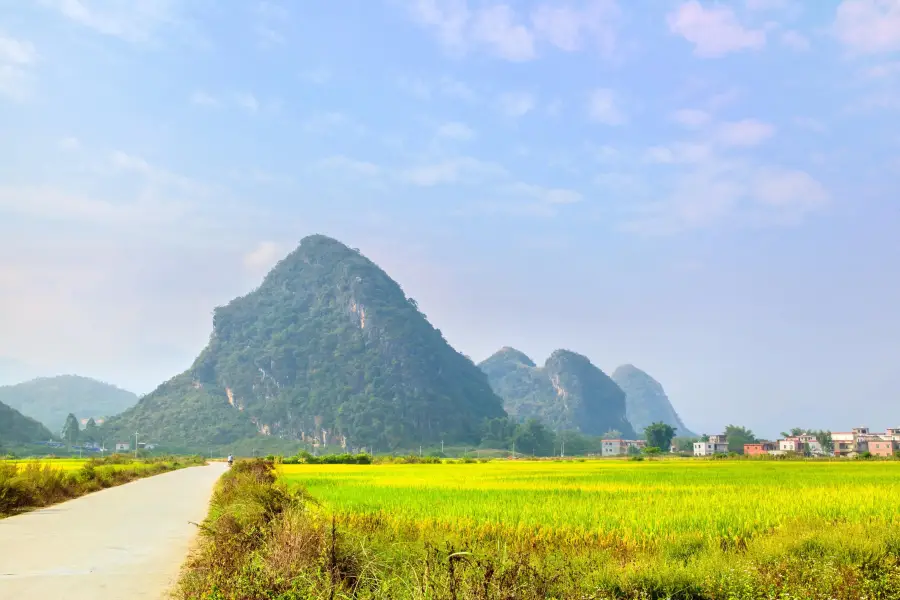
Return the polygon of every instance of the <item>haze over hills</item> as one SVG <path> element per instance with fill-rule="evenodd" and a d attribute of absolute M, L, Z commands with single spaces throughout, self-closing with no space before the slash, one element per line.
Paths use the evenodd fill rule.
<path fill-rule="evenodd" d="M 79 418 L 109 417 L 119 413 L 136 404 L 138 397 L 133 393 L 109 384 L 85 377 L 74 375 L 63 375 L 59 376 L 39 378 L 15 385 L 0 387 L 0 401 L 5 403 L 26 415 L 41 422 L 52 431 L 60 431 L 69 413 L 73 413 Z"/>
<path fill-rule="evenodd" d="M 507 346 L 478 365 L 486 373 L 493 388 L 504 400 L 504 407 L 510 415 L 519 420 L 536 417 L 553 430 L 577 430 L 585 434 L 598 436 L 613 430 L 619 431 L 625 437 L 635 437 L 635 432 L 626 417 L 625 394 L 609 377 L 582 355 L 566 350 L 557 350 L 548 358 L 543 367 L 539 367 L 525 354 Z"/>
<path fill-rule="evenodd" d="M 627 414 L 628 419 L 637 431 L 641 432 L 650 424 L 656 422 L 663 422 L 675 428 L 677 436 L 686 437 L 696 437 L 694 433 L 686 427 L 672 405 L 661 384 L 645 372 L 630 364 L 626 364 L 617 368 L 611 377 L 625 393 Z"/>
<path fill-rule="evenodd" d="M 50 431 L 43 425 L 34 419 L 28 417 L 0 401 L 0 446 L 49 440 L 52 436 Z"/>
<path fill-rule="evenodd" d="M 466 443 L 477 442 L 483 419 L 506 416 L 500 398 L 493 393 L 486 376 L 467 358 L 454 350 L 389 276 L 359 252 L 323 235 L 305 237 L 297 249 L 273 267 L 258 289 L 215 310 L 211 340 L 188 370 L 163 384 L 132 408 L 103 426 L 110 436 L 139 430 L 143 438 L 165 444 L 196 447 L 227 444 L 254 437 L 276 437 L 298 441 L 343 442 L 386 449 L 440 441 Z"/>

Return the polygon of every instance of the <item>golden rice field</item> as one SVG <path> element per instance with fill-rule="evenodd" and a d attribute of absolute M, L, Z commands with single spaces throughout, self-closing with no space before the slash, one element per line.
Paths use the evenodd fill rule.
<path fill-rule="evenodd" d="M 0 464 L 13 464 L 20 470 L 35 464 L 66 472 L 76 472 L 89 462 L 89 459 L 69 458 L 54 458 L 52 459 L 34 459 L 0 460 Z M 138 471 L 152 468 L 152 463 L 147 463 L 138 461 L 128 463 L 103 465 L 97 468 L 108 470 L 123 470 L 125 469 Z"/>
<path fill-rule="evenodd" d="M 348 520 L 376 517 L 377 522 L 398 527 L 436 528 L 474 536 L 567 539 L 578 545 L 616 543 L 645 549 L 683 539 L 745 540 L 789 527 L 826 527 L 835 523 L 900 527 L 900 462 L 809 462 L 670 460 L 636 462 L 599 460 L 581 462 L 544 462 L 502 461 L 474 464 L 413 465 L 283 465 L 279 468 L 284 481 L 304 486 L 326 509 Z"/>

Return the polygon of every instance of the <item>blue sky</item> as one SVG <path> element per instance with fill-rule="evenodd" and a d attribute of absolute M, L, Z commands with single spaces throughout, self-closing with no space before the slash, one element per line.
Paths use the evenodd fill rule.
<path fill-rule="evenodd" d="M 542 361 L 559 346 L 584 353 L 607 372 L 628 361 L 659 378 L 690 428 L 711 432 L 735 422 L 770 436 L 787 427 L 899 426 L 900 288 L 896 271 L 900 254 L 900 3 L 896 0 L 570 1 L 506 3 L 472 0 L 235 1 L 189 0 L 0 0 L 0 374 L 8 382 L 39 374 L 77 371 L 145 393 L 187 366 L 208 339 L 212 307 L 253 288 L 269 268 L 305 235 L 321 231 L 360 249 L 392 274 L 454 346 L 477 361 L 509 344 Z"/>

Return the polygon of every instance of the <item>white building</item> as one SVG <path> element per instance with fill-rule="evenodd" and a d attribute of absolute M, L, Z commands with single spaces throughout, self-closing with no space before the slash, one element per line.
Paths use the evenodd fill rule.
<path fill-rule="evenodd" d="M 622 456 L 628 454 L 629 448 L 635 448 L 639 451 L 645 447 L 646 447 L 646 441 L 642 440 L 635 440 L 614 439 L 610 440 L 603 440 L 602 445 L 602 456 Z"/>
<path fill-rule="evenodd" d="M 116 452 L 130 451 L 130 443 L 116 443 L 115 448 Z"/>
<path fill-rule="evenodd" d="M 711 435 L 706 443 L 702 441 L 694 443 L 694 456 L 710 456 L 716 454 L 721 454 L 728 453 L 728 447 L 726 435 Z"/>

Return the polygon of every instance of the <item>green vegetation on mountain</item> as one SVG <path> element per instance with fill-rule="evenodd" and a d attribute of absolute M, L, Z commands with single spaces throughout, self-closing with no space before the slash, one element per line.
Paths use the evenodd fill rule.
<path fill-rule="evenodd" d="M 84 377 L 73 375 L 63 375 L 54 377 L 40 378 L 15 385 L 0 387 L 0 401 L 39 421 L 55 432 L 60 432 L 70 412 L 80 419 L 95 418 L 106 418 L 117 414 L 136 404 L 138 399 L 136 395 L 115 386 Z"/>
<path fill-rule="evenodd" d="M 0 447 L 14 446 L 20 444 L 50 440 L 52 436 L 49 430 L 39 422 L 22 414 L 10 406 L 0 402 Z"/>
<path fill-rule="evenodd" d="M 624 437 L 633 438 L 635 433 L 625 414 L 625 394 L 611 379 L 585 357 L 567 350 L 556 350 L 547 360 L 543 367 L 537 367 L 534 362 L 520 351 L 510 348 L 503 348 L 478 366 L 486 373 L 493 388 L 504 400 L 504 406 L 508 413 L 517 420 L 538 419 L 553 431 L 570 430 L 593 436 L 599 436 L 611 430 L 618 430 Z"/>
<path fill-rule="evenodd" d="M 115 435 L 138 430 L 147 441 L 190 447 L 219 446 L 258 436 L 319 445 L 341 443 L 357 448 L 363 446 L 384 450 L 438 442 L 478 443 L 483 420 L 505 416 L 500 399 L 492 391 L 485 375 L 466 357 L 456 352 L 388 275 L 359 252 L 323 235 L 305 237 L 297 249 L 275 266 L 258 289 L 215 310 L 210 341 L 190 369 L 143 398 L 136 406 L 103 427 Z"/>
<path fill-rule="evenodd" d="M 641 432 L 652 423 L 661 422 L 669 425 L 676 429 L 676 435 L 680 437 L 692 437 L 696 436 L 685 425 L 671 404 L 661 384 L 645 372 L 631 365 L 624 365 L 617 368 L 611 377 L 626 394 L 627 417 L 637 431 Z"/>

